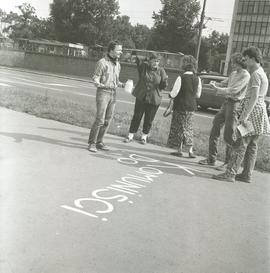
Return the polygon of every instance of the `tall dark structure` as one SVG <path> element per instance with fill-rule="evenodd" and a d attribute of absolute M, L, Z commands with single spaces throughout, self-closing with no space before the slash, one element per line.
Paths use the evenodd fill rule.
<path fill-rule="evenodd" d="M 235 52 L 242 52 L 246 48 L 250 46 L 255 46 L 261 49 L 264 59 L 264 68 L 270 78 L 270 0 L 235 0 L 234 9 L 230 33 L 228 46 L 225 66 L 224 73 L 227 74 L 228 70 L 228 64 L 231 54 Z"/>

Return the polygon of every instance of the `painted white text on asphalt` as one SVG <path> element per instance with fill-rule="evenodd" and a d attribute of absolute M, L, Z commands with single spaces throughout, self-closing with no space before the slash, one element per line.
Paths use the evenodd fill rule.
<path fill-rule="evenodd" d="M 180 169 L 190 175 L 194 175 L 193 169 L 181 165 L 163 161 L 135 154 L 130 154 L 129 157 L 121 157 L 116 160 L 122 164 L 129 165 L 146 164 L 142 167 L 138 167 L 134 174 L 127 174 L 119 179 L 115 180 L 115 182 L 106 187 L 101 189 L 97 189 L 92 192 L 90 197 L 79 198 L 75 200 L 73 206 L 63 205 L 60 207 L 90 217 L 98 219 L 99 217 L 103 221 L 109 220 L 103 216 L 113 212 L 115 206 L 112 202 L 126 202 L 133 204 L 131 197 L 135 196 L 142 197 L 141 190 L 153 183 L 156 178 L 163 174 L 165 169 Z"/>

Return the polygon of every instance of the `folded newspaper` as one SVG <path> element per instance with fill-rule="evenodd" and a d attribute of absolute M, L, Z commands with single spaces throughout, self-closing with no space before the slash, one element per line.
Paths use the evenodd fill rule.
<path fill-rule="evenodd" d="M 241 136 L 243 137 L 247 135 L 252 132 L 254 132 L 254 128 L 252 122 L 248 121 L 244 124 L 241 124 L 237 126 L 237 128 Z"/>

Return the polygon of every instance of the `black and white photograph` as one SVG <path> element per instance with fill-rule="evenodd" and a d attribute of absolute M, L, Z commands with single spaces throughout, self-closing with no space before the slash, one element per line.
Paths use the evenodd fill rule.
<path fill-rule="evenodd" d="M 270 273 L 270 0 L 14 0 L 0 1 L 0 273 Z"/>

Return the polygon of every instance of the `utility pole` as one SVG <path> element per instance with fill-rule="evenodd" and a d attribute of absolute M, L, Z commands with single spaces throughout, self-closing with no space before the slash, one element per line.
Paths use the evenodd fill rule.
<path fill-rule="evenodd" d="M 198 63 L 199 60 L 199 55 L 201 43 L 201 39 L 203 26 L 204 22 L 205 12 L 206 0 L 204 0 L 203 5 L 203 7 L 200 20 L 199 29 L 199 34 L 197 47 L 196 52 L 196 59 Z"/>

